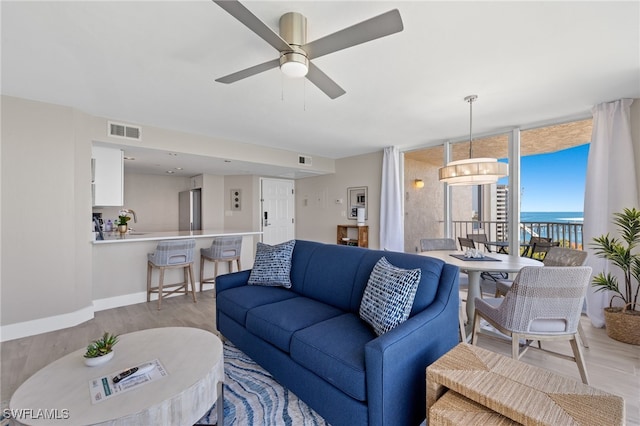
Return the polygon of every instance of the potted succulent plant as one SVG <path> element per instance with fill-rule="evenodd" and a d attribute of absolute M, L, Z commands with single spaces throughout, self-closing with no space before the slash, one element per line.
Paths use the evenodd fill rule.
<path fill-rule="evenodd" d="M 119 233 L 123 234 L 127 232 L 128 228 L 128 222 L 131 218 L 128 216 L 126 212 L 120 210 L 119 214 L 118 219 L 116 222 L 117 228 L 119 232 Z"/>
<path fill-rule="evenodd" d="M 118 335 L 111 334 L 105 331 L 103 335 L 100 339 L 95 340 L 88 345 L 84 356 L 86 365 L 90 366 L 94 366 L 102 364 L 110 360 L 114 356 L 113 347 L 118 341 Z"/>
<path fill-rule="evenodd" d="M 640 345 L 640 315 L 638 297 L 640 290 L 640 254 L 636 249 L 640 244 L 640 210 L 626 208 L 620 213 L 614 213 L 613 223 L 617 225 L 620 238 L 612 237 L 608 234 L 594 238 L 592 245 L 595 249 L 596 255 L 609 261 L 622 270 L 624 277 L 624 289 L 620 288 L 618 278 L 610 273 L 600 273 L 593 278 L 592 285 L 599 291 L 608 291 L 613 293 L 611 297 L 609 307 L 605 309 L 605 324 L 607 333 L 611 338 L 631 344 Z M 622 306 L 613 307 L 613 301 L 620 299 Z"/>

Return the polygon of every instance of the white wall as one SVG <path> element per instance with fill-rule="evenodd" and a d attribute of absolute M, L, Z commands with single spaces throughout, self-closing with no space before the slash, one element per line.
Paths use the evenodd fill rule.
<path fill-rule="evenodd" d="M 202 229 L 224 229 L 224 209 L 222 200 L 224 199 L 224 177 L 204 174 L 203 177 L 203 183 L 201 191 L 202 203 Z"/>
<path fill-rule="evenodd" d="M 438 167 L 423 162 L 405 158 L 405 172 L 404 176 L 405 194 L 405 252 L 413 252 L 418 251 L 420 246 L 420 238 L 444 238 L 444 185 L 438 180 Z M 471 220 L 472 214 L 472 197 L 470 187 L 460 186 L 451 186 L 453 209 L 453 220 Z M 425 185 L 422 189 L 416 188 L 414 184 L 415 179 L 422 179 Z"/>
<path fill-rule="evenodd" d="M 366 223 L 369 227 L 369 248 L 379 248 L 379 242 L 380 224 L 379 220 L 380 210 L 380 196 L 382 173 L 382 151 L 336 160 L 336 174 L 313 177 L 296 180 L 296 238 L 335 244 L 337 240 L 337 224 L 356 224 L 355 220 L 347 220 L 347 187 L 367 186 L 369 202 L 368 207 L 368 219 Z M 343 204 L 336 204 L 336 199 L 343 199 Z"/>
<path fill-rule="evenodd" d="M 1 195 L 1 218 L 2 240 L 0 246 L 2 260 L 0 300 L 0 341 L 76 325 L 93 317 L 92 253 L 91 196 L 91 147 L 93 142 L 120 144 L 122 140 L 106 137 L 106 118 L 92 116 L 71 108 L 6 96 L 2 96 Z M 144 125 L 144 139 L 137 144 L 143 147 L 248 161 L 297 168 L 297 153 L 151 127 Z M 158 211 L 155 201 L 149 198 L 150 206 L 126 205 L 139 213 L 140 227 Z M 334 172 L 334 160 L 314 156 L 314 171 Z M 125 188 L 125 203 L 128 193 L 150 190 L 143 176 L 132 180 L 132 188 Z M 222 223 L 224 219 L 223 203 L 219 203 L 213 223 Z M 215 191 L 224 199 L 222 178 L 216 177 Z M 251 177 L 252 194 L 257 194 L 258 177 Z M 165 190 L 175 183 L 166 183 Z M 260 206 L 256 203 L 252 207 L 254 211 Z"/>
<path fill-rule="evenodd" d="M 286 167 L 298 167 L 298 153 L 284 150 L 233 141 L 154 127 L 142 124 L 143 136 L 141 140 L 135 142 L 135 146 L 146 148 L 164 150 L 172 152 L 251 162 Z M 101 117 L 91 117 L 91 140 L 103 143 L 120 145 L 124 143 L 122 139 L 108 136 L 106 135 L 107 123 L 108 119 Z M 312 171 L 331 173 L 334 169 L 334 160 L 314 155 Z M 139 123 L 129 123 L 137 125 Z M 115 121 L 123 121 L 119 119 Z"/>
<path fill-rule="evenodd" d="M 4 325 L 63 315 L 75 322 L 92 318 L 91 303 L 91 145 L 87 130 L 87 116 L 69 108 L 12 98 L 2 97 L 2 242 L 2 302 L 0 322 Z M 11 333 L 10 329 L 3 329 L 3 333 Z"/>
<path fill-rule="evenodd" d="M 124 207 L 132 209 L 136 212 L 137 222 L 129 221 L 130 227 L 137 231 L 173 231 L 178 229 L 178 193 L 189 188 L 189 178 L 183 177 L 135 174 L 125 171 L 124 184 Z M 105 223 L 108 219 L 116 220 L 121 207 L 94 207 L 92 212 L 100 212 Z"/>
<path fill-rule="evenodd" d="M 630 119 L 632 139 L 634 144 L 634 150 L 636 170 L 637 187 L 640 192 L 640 171 L 638 166 L 640 165 L 640 99 L 635 99 L 630 109 Z M 638 198 L 640 200 L 640 193 Z"/>
<path fill-rule="evenodd" d="M 242 175 L 240 176 L 226 176 L 224 182 L 224 188 L 222 200 L 224 200 L 225 223 L 225 230 L 250 229 L 258 230 L 260 228 L 259 219 L 259 208 L 260 196 L 254 187 L 254 176 L 248 175 Z M 230 193 L 232 189 L 239 189 L 241 192 L 241 206 L 240 210 L 231 210 L 231 197 Z M 255 219 L 258 215 L 258 220 Z"/>

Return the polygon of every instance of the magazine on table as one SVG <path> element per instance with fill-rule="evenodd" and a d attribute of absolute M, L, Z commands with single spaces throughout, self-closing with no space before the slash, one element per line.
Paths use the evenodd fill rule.
<path fill-rule="evenodd" d="M 89 387 L 92 404 L 95 404 L 111 398 L 117 395 L 139 387 L 145 384 L 162 378 L 169 375 L 158 358 L 123 371 L 115 371 L 107 375 L 90 380 Z"/>

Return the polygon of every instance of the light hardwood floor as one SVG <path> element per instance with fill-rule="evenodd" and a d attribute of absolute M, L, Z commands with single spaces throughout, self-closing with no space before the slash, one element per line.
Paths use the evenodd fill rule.
<path fill-rule="evenodd" d="M 20 384 L 33 374 L 51 362 L 86 345 L 105 331 L 121 334 L 148 328 L 171 326 L 191 326 L 215 332 L 215 301 L 213 289 L 198 294 L 198 303 L 194 304 L 189 298 L 181 296 L 164 299 L 162 310 L 158 312 L 156 302 L 144 303 L 97 312 L 94 319 L 75 327 L 6 342 L 0 344 L 1 357 L 0 400 L 6 404 Z M 587 318 L 582 318 L 582 324 L 588 336 L 590 347 L 583 350 L 592 387 L 593 386 L 625 398 L 627 425 L 640 425 L 640 347 L 618 342 L 607 337 L 605 330 L 592 327 Z M 580 380 L 577 367 L 574 363 L 553 357 L 541 352 L 530 350 L 523 356 L 522 361 Z M 480 336 L 478 345 L 510 357 L 510 345 Z M 569 344 L 564 342 L 550 343 L 546 345 L 570 354 Z"/>

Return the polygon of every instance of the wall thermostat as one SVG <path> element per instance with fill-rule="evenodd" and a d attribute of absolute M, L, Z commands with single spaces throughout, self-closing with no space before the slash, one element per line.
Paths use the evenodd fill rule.
<path fill-rule="evenodd" d="M 239 189 L 231 189 L 230 192 L 231 210 L 234 211 L 240 211 L 241 209 L 241 190 Z"/>

